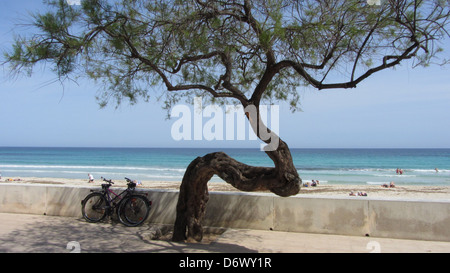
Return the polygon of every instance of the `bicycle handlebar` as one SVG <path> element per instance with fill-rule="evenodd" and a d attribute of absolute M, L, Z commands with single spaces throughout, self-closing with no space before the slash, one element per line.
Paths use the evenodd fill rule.
<path fill-rule="evenodd" d="M 112 179 L 109 180 L 102 177 L 101 178 L 102 180 L 111 184 L 113 184 L 115 183 L 110 180 Z"/>
<path fill-rule="evenodd" d="M 114 183 L 110 178 L 109 180 L 103 177 L 101 177 L 102 180 L 111 184 L 115 184 Z M 126 177 L 125 176 L 125 180 L 130 183 L 136 184 L 134 181 Z"/>
<path fill-rule="evenodd" d="M 132 180 L 126 177 L 125 176 L 125 180 L 129 183 L 127 183 L 129 189 L 134 189 L 136 187 L 136 183 Z"/>

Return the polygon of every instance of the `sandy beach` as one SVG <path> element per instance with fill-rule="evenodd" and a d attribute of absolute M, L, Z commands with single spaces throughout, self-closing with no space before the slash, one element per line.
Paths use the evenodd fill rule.
<path fill-rule="evenodd" d="M 401 199 L 450 200 L 450 186 L 427 186 L 397 185 L 393 188 L 385 188 L 380 185 L 337 185 L 321 184 L 315 187 L 303 187 L 298 195 L 308 197 L 321 196 L 363 198 Z M 12 178 L 3 177 L 0 181 L 1 184 L 10 183 L 37 184 L 69 185 L 80 186 L 99 186 L 103 182 L 99 179 L 95 179 L 94 183 L 88 183 L 87 179 L 44 178 L 22 178 L 18 177 Z M 142 181 L 140 188 L 157 189 L 163 189 L 178 190 L 182 181 Z M 210 192 L 221 192 L 239 191 L 225 182 L 209 182 L 208 187 Z M 126 182 L 123 180 L 114 180 L 114 187 L 126 187 Z M 357 192 L 362 192 L 367 193 L 367 196 L 358 196 Z M 349 196 L 352 191 L 356 196 Z"/>

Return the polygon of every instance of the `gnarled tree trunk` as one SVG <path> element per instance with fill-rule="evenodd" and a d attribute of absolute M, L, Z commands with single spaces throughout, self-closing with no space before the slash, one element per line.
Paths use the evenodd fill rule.
<path fill-rule="evenodd" d="M 255 167 L 239 162 L 222 152 L 217 152 L 208 154 L 202 157 L 198 157 L 190 163 L 184 175 L 180 189 L 179 197 L 177 207 L 177 213 L 172 241 L 181 241 L 191 238 L 201 242 L 203 236 L 202 221 L 206 211 L 206 207 L 209 197 L 207 183 L 212 177 L 215 174 L 236 188 L 243 191 L 259 191 L 268 190 L 280 196 L 287 197 L 298 193 L 301 185 L 301 180 L 294 165 L 288 146 L 282 140 L 277 138 L 279 142 L 276 150 L 272 151 L 265 151 L 274 162 L 275 167 Z"/>

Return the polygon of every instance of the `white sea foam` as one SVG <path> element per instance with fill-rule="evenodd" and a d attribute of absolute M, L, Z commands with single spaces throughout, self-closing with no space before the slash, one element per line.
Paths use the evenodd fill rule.
<path fill-rule="evenodd" d="M 388 184 L 391 182 L 372 182 L 368 181 L 367 183 L 366 181 L 366 184 L 373 185 L 379 185 Z"/>
<path fill-rule="evenodd" d="M 404 177 L 416 177 L 416 175 L 410 175 L 404 174 L 400 175 L 392 174 L 374 174 L 374 176 L 381 177 L 395 177 L 399 178 Z"/>
<path fill-rule="evenodd" d="M 47 169 L 45 170 L 53 169 L 83 169 L 96 170 L 100 169 L 111 170 L 118 170 L 116 169 L 125 170 L 131 170 L 154 171 L 160 171 L 181 172 L 185 173 L 185 169 L 175 168 L 168 168 L 148 167 L 126 166 L 92 166 L 70 165 L 0 165 L 0 168 L 4 169 L 5 168 L 29 169 Z"/>

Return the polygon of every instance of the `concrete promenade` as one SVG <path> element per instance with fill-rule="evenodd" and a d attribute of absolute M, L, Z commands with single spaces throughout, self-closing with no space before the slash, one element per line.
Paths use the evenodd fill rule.
<path fill-rule="evenodd" d="M 279 197 L 272 194 L 256 193 L 243 193 L 211 192 L 203 224 L 204 226 L 244 230 L 261 230 L 262 234 L 266 232 L 279 232 L 338 235 L 359 237 L 416 240 L 450 242 L 450 200 L 392 200 L 371 198 L 294 196 L 287 198 Z M 90 191 L 99 187 L 75 187 L 60 185 L 9 184 L 0 184 L 0 213 L 29 214 L 81 218 L 81 202 Z M 178 191 L 166 190 L 138 189 L 147 194 L 153 205 L 146 223 L 173 225 L 176 217 L 176 208 L 178 197 Z M 307 247 L 314 250 L 314 244 Z M 367 244 L 363 244 L 363 251 Z"/>
<path fill-rule="evenodd" d="M 228 229 L 209 244 L 203 243 L 176 243 L 160 240 L 147 240 L 145 234 L 150 228 L 152 224 L 145 224 L 139 227 L 126 227 L 119 223 L 112 222 L 96 223 L 88 223 L 80 217 L 68 217 L 6 213 L 0 213 L 0 253 L 67 253 L 71 252 L 92 253 L 126 253 L 130 252 L 145 253 L 367 253 L 371 252 L 392 253 L 450 253 L 450 242 L 411 240 L 355 236 L 332 235 L 245 229 Z"/>

